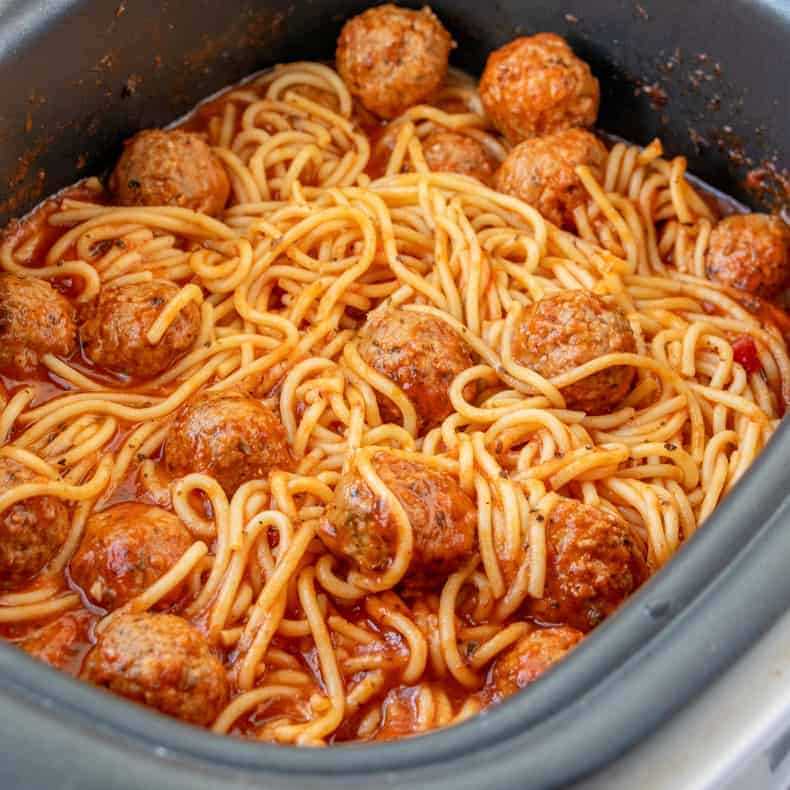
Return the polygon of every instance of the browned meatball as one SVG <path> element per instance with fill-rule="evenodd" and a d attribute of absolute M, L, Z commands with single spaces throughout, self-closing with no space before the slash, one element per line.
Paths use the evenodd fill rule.
<path fill-rule="evenodd" d="M 575 168 L 580 165 L 587 165 L 598 180 L 602 180 L 607 156 L 607 148 L 592 134 L 582 129 L 569 129 L 551 135 L 526 140 L 512 149 L 495 174 L 495 188 L 502 192 L 519 198 L 539 211 L 544 218 L 562 228 L 575 230 L 574 210 L 588 200 L 588 193 L 576 173 Z"/>
<path fill-rule="evenodd" d="M 498 701 L 524 688 L 535 680 L 555 663 L 564 658 L 566 654 L 582 640 L 584 634 L 575 628 L 563 627 L 541 628 L 528 633 L 497 659 L 492 668 L 486 690 L 493 701 Z"/>
<path fill-rule="evenodd" d="M 757 296 L 770 299 L 776 296 L 787 284 L 790 277 L 790 228 L 780 217 L 754 213 L 729 216 L 719 222 L 711 234 L 706 263 L 706 275 L 711 279 Z"/>
<path fill-rule="evenodd" d="M 542 33 L 529 37 L 519 37 L 489 55 L 479 86 L 480 96 L 486 111 L 493 124 L 513 143 L 535 136 L 548 134 L 573 127 L 591 127 L 596 120 L 600 94 L 598 81 L 592 74 L 588 65 L 574 54 L 563 38 L 551 33 Z"/>
<path fill-rule="evenodd" d="M 469 136 L 449 131 L 441 131 L 429 135 L 422 143 L 426 163 L 432 171 L 443 172 L 451 172 L 473 177 L 485 184 L 489 184 L 493 176 L 495 165 L 492 157 L 481 143 Z"/>
<path fill-rule="evenodd" d="M 110 611 L 120 607 L 141 593 L 171 569 L 192 544 L 191 535 L 177 516 L 159 507 L 129 502 L 116 505 L 92 516 L 88 519 L 81 545 L 71 561 L 70 570 L 73 581 L 81 587 L 91 602 Z M 183 586 L 179 586 L 161 600 L 158 606 L 166 607 L 178 600 L 183 592 Z"/>
<path fill-rule="evenodd" d="M 92 612 L 83 609 L 73 612 L 69 612 L 30 633 L 15 644 L 33 657 L 53 667 L 73 675 L 78 674 L 83 658 L 90 648 L 89 632 L 96 618 Z"/>
<path fill-rule="evenodd" d="M 243 482 L 258 479 L 266 479 L 271 471 L 279 469 L 290 471 L 294 464 L 284 427 L 277 416 L 261 402 L 240 392 L 224 391 L 213 393 L 205 393 L 183 407 L 170 427 L 164 446 L 164 464 L 171 475 L 181 476 L 194 472 L 204 473 L 215 478 L 230 497 Z"/>
<path fill-rule="evenodd" d="M 19 587 L 31 579 L 58 554 L 69 533 L 70 523 L 68 510 L 62 501 L 52 496 L 36 496 L 19 501 L 0 514 L 0 590 L 11 590 Z M 0 457 L 0 495 L 18 486 L 30 483 L 43 483 L 47 480 L 10 458 Z"/>
<path fill-rule="evenodd" d="M 102 288 L 93 316 L 80 326 L 80 337 L 83 349 L 88 358 L 98 366 L 136 378 L 150 378 L 162 373 L 175 363 L 195 342 L 200 330 L 200 310 L 194 302 L 187 303 L 174 319 L 158 343 L 152 345 L 145 336 L 169 301 L 179 293 L 179 287 L 167 281 L 156 280 L 149 282 L 132 283 Z"/>
<path fill-rule="evenodd" d="M 178 130 L 166 131 L 151 129 L 142 131 L 126 142 L 124 150 L 110 178 L 109 186 L 117 203 L 126 206 L 174 206 L 190 209 L 214 216 L 222 211 L 229 197 L 230 183 L 223 166 L 200 135 Z"/>
<path fill-rule="evenodd" d="M 369 9 L 354 17 L 344 25 L 337 43 L 336 64 L 339 73 L 353 95 L 357 96 L 366 108 L 383 118 L 394 118 L 411 106 L 424 101 L 441 85 L 447 72 L 449 53 L 453 45 L 452 38 L 428 7 L 416 11 L 389 4 Z"/>
<path fill-rule="evenodd" d="M 183 619 L 169 614 L 131 614 L 123 613 L 114 618 L 99 635 L 96 644 L 86 657 L 80 677 L 130 700 L 150 706 L 163 713 L 193 724 L 207 726 L 213 722 L 228 700 L 229 686 L 224 667 L 211 651 L 203 635 Z"/>
<path fill-rule="evenodd" d="M 405 459 L 382 450 L 374 455 L 372 461 L 375 471 L 404 508 L 412 528 L 414 540 L 413 555 L 405 580 L 410 587 L 438 586 L 470 556 L 476 545 L 477 517 L 475 504 L 462 490 L 454 478 L 419 461 Z M 319 528 L 319 536 L 333 553 L 348 560 L 356 569 L 368 574 L 378 574 L 387 570 L 395 554 L 397 545 L 397 527 L 386 502 L 380 500 L 355 470 L 342 477 L 337 486 L 334 500 Z"/>
<path fill-rule="evenodd" d="M 449 395 L 450 385 L 456 376 L 474 364 L 468 345 L 444 322 L 432 316 L 396 309 L 383 312 L 377 311 L 371 314 L 360 331 L 358 349 L 363 360 L 376 371 L 396 384 L 412 402 L 417 413 L 421 429 L 426 430 L 441 423 L 453 410 Z M 383 394 L 379 399 L 382 416 L 386 421 L 398 422 L 402 420 L 401 411 Z"/>
<path fill-rule="evenodd" d="M 551 510 L 546 527 L 547 559 L 546 577 L 543 598 L 528 600 L 528 613 L 543 623 L 568 625 L 587 633 L 614 611 L 649 576 L 646 563 L 629 527 L 624 521 L 601 509 L 564 498 Z"/>
<path fill-rule="evenodd" d="M 71 304 L 46 281 L 33 277 L 21 277 L 8 273 L 0 273 L 0 371 L 13 375 L 23 376 L 33 371 L 44 354 L 51 353 L 62 356 L 69 356 L 76 349 L 76 335 L 75 312 Z"/>
<path fill-rule="evenodd" d="M 586 291 L 574 290 L 562 292 L 539 301 L 532 306 L 518 327 L 512 346 L 513 357 L 516 361 L 549 379 L 605 355 L 615 353 L 635 353 L 636 343 L 632 330 L 624 314 L 618 308 L 611 308 L 598 296 Z M 568 408 L 581 410 L 591 414 L 606 414 L 623 399 L 630 389 L 634 376 L 633 368 L 626 366 L 612 366 L 586 377 L 562 389 Z"/>

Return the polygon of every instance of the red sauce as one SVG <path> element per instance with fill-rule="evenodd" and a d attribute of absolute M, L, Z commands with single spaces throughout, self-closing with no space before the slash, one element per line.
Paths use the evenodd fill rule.
<path fill-rule="evenodd" d="M 749 336 L 744 335 L 737 338 L 732 344 L 734 360 L 743 366 L 747 373 L 751 374 L 759 372 L 762 368 L 758 355 L 758 349 L 753 339 Z"/>
<path fill-rule="evenodd" d="M 79 674 L 83 659 L 92 646 L 92 630 L 100 616 L 86 609 L 78 609 L 66 613 L 43 625 L 37 624 L 17 628 L 21 633 L 15 638 L 10 634 L 3 634 L 7 639 L 30 655 L 57 669 L 74 676 Z"/>
<path fill-rule="evenodd" d="M 18 247 L 26 241 L 35 237 L 36 241 L 31 248 L 30 255 L 19 263 L 26 266 L 39 267 L 44 265 L 44 260 L 50 248 L 68 229 L 49 225 L 49 217 L 58 210 L 65 199 L 101 204 L 109 202 L 106 193 L 97 191 L 85 180 L 68 187 L 39 205 L 26 217 L 20 220 L 11 220 L 0 234 L 0 243 L 11 241 Z"/>

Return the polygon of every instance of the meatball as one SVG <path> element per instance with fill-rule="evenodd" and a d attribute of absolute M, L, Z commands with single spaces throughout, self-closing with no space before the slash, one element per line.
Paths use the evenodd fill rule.
<path fill-rule="evenodd" d="M 125 143 L 125 148 L 110 178 L 109 186 L 116 202 L 124 206 L 174 206 L 191 209 L 212 216 L 218 215 L 224 208 L 230 194 L 230 181 L 221 163 L 200 135 L 178 130 L 166 131 L 152 129 L 141 131 Z"/>
<path fill-rule="evenodd" d="M 80 338 L 84 352 L 90 360 L 100 367 L 136 378 L 151 378 L 165 371 L 190 349 L 198 336 L 200 328 L 200 310 L 192 300 L 182 308 L 159 341 L 152 345 L 145 336 L 168 302 L 178 294 L 180 288 L 167 281 L 155 280 L 150 282 L 132 283 L 102 288 L 93 316 L 80 326 Z"/>
<path fill-rule="evenodd" d="M 62 501 L 52 496 L 35 496 L 17 502 L 0 514 L 0 590 L 10 590 L 18 588 L 38 574 L 59 552 L 71 530 L 68 509 Z M 0 457 L 0 495 L 18 486 L 30 483 L 43 483 L 47 480 L 20 463 L 6 457 Z"/>
<path fill-rule="evenodd" d="M 15 644 L 33 657 L 53 667 L 74 675 L 78 673 L 83 659 L 90 647 L 89 632 L 97 616 L 90 611 L 84 609 L 73 612 L 69 612 L 30 633 Z"/>
<path fill-rule="evenodd" d="M 189 532 L 177 516 L 159 507 L 129 502 L 116 505 L 92 516 L 88 519 L 81 545 L 71 561 L 70 571 L 73 581 L 81 587 L 91 602 L 107 610 L 116 609 L 140 594 L 173 567 L 193 543 Z M 183 593 L 182 585 L 163 598 L 158 605 L 165 607 L 177 601 Z"/>
<path fill-rule="evenodd" d="M 172 424 L 165 440 L 163 458 L 166 469 L 172 476 L 182 476 L 192 472 L 204 473 L 215 478 L 230 497 L 241 484 L 251 480 L 267 478 L 270 472 L 277 469 L 290 471 L 294 464 L 284 427 L 276 415 L 261 402 L 241 392 L 224 391 L 203 394 L 183 407 Z"/>
<path fill-rule="evenodd" d="M 22 377 L 33 371 L 44 354 L 51 353 L 61 356 L 68 356 L 76 349 L 76 335 L 75 312 L 71 304 L 46 281 L 33 277 L 21 277 L 8 273 L 0 273 L 0 372 Z"/>
<path fill-rule="evenodd" d="M 376 473 L 404 508 L 413 532 L 413 553 L 405 581 L 409 587 L 421 588 L 439 585 L 469 557 L 476 547 L 477 519 L 475 504 L 462 490 L 454 478 L 417 460 L 407 460 L 386 451 L 380 451 L 371 459 Z M 354 471 L 343 476 L 337 486 L 334 499 L 319 527 L 319 535 L 328 549 L 338 556 L 346 559 L 360 572 L 377 575 L 387 570 L 395 554 L 397 545 L 397 527 L 386 502 L 379 500 L 358 472 Z"/>
<path fill-rule="evenodd" d="M 706 262 L 706 275 L 711 279 L 757 296 L 769 299 L 774 298 L 787 284 L 790 277 L 790 228 L 780 217 L 754 213 L 743 215 L 734 215 L 721 220 L 711 233 Z"/>
<path fill-rule="evenodd" d="M 484 184 L 490 184 L 494 170 L 494 160 L 482 144 L 471 137 L 454 132 L 443 131 L 432 133 L 422 143 L 424 157 L 431 171 L 457 173 L 475 178 Z"/>
<path fill-rule="evenodd" d="M 602 181 L 607 155 L 606 147 L 592 134 L 582 129 L 569 129 L 549 135 L 526 140 L 513 148 L 497 171 L 495 177 L 495 188 L 499 191 L 519 198 L 539 211 L 544 218 L 562 228 L 575 230 L 574 210 L 588 200 L 588 193 L 574 170 L 580 165 L 587 165 L 598 180 Z"/>
<path fill-rule="evenodd" d="M 378 373 L 390 380 L 401 389 L 414 405 L 421 429 L 426 430 L 441 423 L 454 410 L 449 395 L 450 385 L 456 376 L 474 364 L 470 350 L 464 341 L 440 318 L 404 310 L 392 309 L 385 312 L 376 311 L 370 314 L 359 334 L 358 350 L 363 360 Z M 386 396 L 378 395 L 382 416 L 386 421 L 400 422 L 402 418 L 400 410 Z"/>
<path fill-rule="evenodd" d="M 492 668 L 486 690 L 493 701 L 498 701 L 529 685 L 554 664 L 560 660 L 583 639 L 583 633 L 575 628 L 564 627 L 540 628 L 525 635 L 497 659 Z"/>
<path fill-rule="evenodd" d="M 228 701 L 229 685 L 224 666 L 212 653 L 206 640 L 200 632 L 178 616 L 157 613 L 131 614 L 120 614 L 107 624 L 85 660 L 80 677 L 130 700 L 148 705 L 166 714 L 196 725 L 209 726 Z"/>
<path fill-rule="evenodd" d="M 428 7 L 416 11 L 388 4 L 369 9 L 348 21 L 343 27 L 337 43 L 336 60 L 337 70 L 352 94 L 358 97 L 365 108 L 383 118 L 395 118 L 411 106 L 426 100 L 442 83 L 447 72 L 449 53 L 454 45 L 451 36 Z"/>
<path fill-rule="evenodd" d="M 634 540 L 630 527 L 622 520 L 608 512 L 566 498 L 557 503 L 550 513 L 546 527 L 547 565 L 543 598 L 529 600 L 527 604 L 528 613 L 542 623 L 567 625 L 587 633 L 614 611 L 649 576 L 646 563 Z"/>
<path fill-rule="evenodd" d="M 578 290 L 562 292 L 539 301 L 532 306 L 518 328 L 512 344 L 513 357 L 519 363 L 550 379 L 607 354 L 636 352 L 636 344 L 633 332 L 624 314 L 618 308 L 609 308 L 601 298 L 589 292 Z M 619 403 L 628 392 L 634 379 L 634 369 L 627 366 L 612 366 L 586 377 L 562 389 L 568 408 L 581 410 L 593 415 L 606 413 Z"/>
<path fill-rule="evenodd" d="M 576 57 L 564 39 L 552 33 L 542 33 L 529 37 L 519 37 L 490 54 L 479 84 L 480 97 L 487 113 L 494 125 L 513 143 L 535 136 L 549 134 L 573 127 L 591 127 L 596 120 L 600 95 L 599 84 L 584 61 Z"/>

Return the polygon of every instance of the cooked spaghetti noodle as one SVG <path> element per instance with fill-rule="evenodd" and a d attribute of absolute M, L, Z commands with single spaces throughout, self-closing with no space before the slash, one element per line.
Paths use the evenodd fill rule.
<path fill-rule="evenodd" d="M 459 131 L 480 143 L 498 164 L 512 147 L 486 119 L 474 84 L 453 71 L 431 103 L 413 106 L 384 129 L 372 127 L 333 68 L 317 63 L 292 63 L 256 76 L 198 108 L 182 128 L 204 132 L 231 183 L 227 208 L 215 218 L 181 207 L 114 207 L 93 178 L 49 201 L 3 237 L 0 264 L 6 272 L 58 282 L 79 310 L 109 287 L 165 280 L 176 287 L 147 330 L 145 341 L 155 346 L 188 308 L 200 316 L 194 340 L 177 362 L 148 379 L 121 380 L 77 356 L 42 355 L 43 376 L 5 382 L 9 393 L 0 420 L 1 455 L 30 470 L 32 479 L 0 493 L 0 511 L 42 495 L 68 504 L 71 525 L 60 549 L 31 585 L 0 595 L 3 632 L 24 645 L 57 619 L 88 607 L 100 638 L 121 615 L 168 607 L 200 629 L 228 672 L 231 694 L 210 725 L 217 732 L 306 745 L 418 733 L 462 721 L 488 705 L 487 676 L 506 651 L 550 618 L 527 607 L 546 594 L 550 520 L 571 500 L 599 509 L 604 524 L 624 524 L 649 571 L 658 570 L 706 520 L 770 439 L 790 394 L 790 362 L 781 332 L 753 315 L 725 288 L 706 279 L 703 262 L 716 212 L 686 178 L 684 158 L 665 159 L 657 141 L 643 149 L 618 142 L 608 153 L 602 181 L 583 164 L 576 170 L 588 197 L 575 211 L 578 236 L 549 223 L 533 207 L 467 176 L 429 170 L 422 144 L 434 130 Z M 180 410 L 204 393 L 251 392 L 279 417 L 293 462 L 231 490 L 205 472 L 169 475 L 160 451 Z M 190 544 L 159 577 L 111 613 L 96 607 L 65 574 L 91 514 L 128 500 L 157 505 L 175 514 L 190 534 Z M 396 309 L 412 318 L 430 318 L 464 343 L 472 362 L 447 385 L 452 413 L 427 426 L 408 395 L 360 353 L 360 329 L 366 318 Z M 512 344 L 527 311 L 539 300 L 570 291 L 593 293 L 624 313 L 635 344 L 547 378 L 515 357 Z M 418 551 L 413 513 L 379 465 L 384 457 L 407 471 L 421 465 L 474 507 L 473 547 L 455 567 L 426 587 L 405 584 Z M 375 570 L 349 562 L 318 537 L 343 480 L 352 475 L 368 488 L 394 523 L 388 563 Z M 596 415 L 571 407 L 564 393 L 590 376 L 614 369 L 632 369 L 633 383 L 617 406 Z M 734 347 L 747 338 L 758 364 L 747 364 Z"/>

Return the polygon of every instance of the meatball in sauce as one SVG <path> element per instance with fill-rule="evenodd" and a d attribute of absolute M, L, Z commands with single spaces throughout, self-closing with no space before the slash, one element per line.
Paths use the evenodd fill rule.
<path fill-rule="evenodd" d="M 70 519 L 67 507 L 61 500 L 53 496 L 45 495 L 22 499 L 0 513 L 0 592 L 18 589 L 35 577 L 60 551 L 70 531 Z M 14 460 L 6 457 L 0 457 L 0 495 L 28 483 L 45 483 L 46 479 Z"/>
<path fill-rule="evenodd" d="M 417 413 L 420 430 L 427 430 L 440 424 L 453 410 L 449 392 L 450 385 L 456 376 L 474 364 L 469 346 L 444 322 L 435 317 L 404 310 L 392 309 L 371 313 L 360 331 L 358 350 L 363 360 L 377 372 L 397 385 L 411 401 Z M 378 397 L 382 418 L 389 422 L 399 422 L 403 419 L 400 410 L 384 395 Z"/>
<path fill-rule="evenodd" d="M 452 38 L 429 8 L 416 11 L 387 4 L 369 9 L 348 21 L 344 26 L 337 43 L 336 60 L 337 70 L 352 94 L 358 98 L 366 109 L 385 119 L 394 118 L 410 107 L 426 100 L 442 84 L 447 71 L 449 54 L 453 44 Z"/>
<path fill-rule="evenodd" d="M 151 129 L 142 131 L 126 142 L 124 150 L 110 178 L 109 185 L 116 203 L 123 206 L 172 206 L 186 208 L 212 216 L 220 214 L 228 200 L 230 189 L 230 181 L 221 163 L 201 136 L 197 134 L 178 130 L 167 131 Z"/>
<path fill-rule="evenodd" d="M 202 634 L 183 619 L 169 614 L 131 614 L 123 613 L 108 622 L 99 635 L 96 644 L 86 657 L 81 673 L 81 678 L 137 703 L 141 703 L 186 722 L 201 726 L 209 726 L 229 700 L 229 682 L 223 665 L 214 655 Z"/>
<path fill-rule="evenodd" d="M 581 129 L 569 129 L 549 135 L 526 140 L 513 148 L 496 173 L 494 185 L 497 190 L 518 198 L 537 209 L 545 219 L 562 228 L 575 230 L 574 210 L 590 198 L 576 171 L 576 166 L 587 165 L 596 179 L 602 181 L 607 155 L 606 147 L 591 133 Z"/>
<path fill-rule="evenodd" d="M 573 127 L 591 127 L 595 122 L 598 112 L 600 92 L 598 81 L 592 74 L 588 65 L 574 54 L 564 39 L 552 33 L 542 33 L 529 37 L 520 37 L 493 52 L 489 57 L 479 84 L 480 98 L 491 121 L 510 142 L 515 144 L 527 138 L 549 134 Z"/>
<path fill-rule="evenodd" d="M 294 461 L 284 428 L 278 417 L 263 403 L 243 393 L 234 391 L 224 391 L 215 393 L 204 393 L 183 407 L 172 424 L 165 440 L 163 458 L 166 469 L 172 476 L 182 476 L 196 471 L 214 477 L 230 497 L 241 484 L 251 480 L 267 478 L 270 472 L 278 469 L 289 471 L 294 467 Z"/>
<path fill-rule="evenodd" d="M 22 277 L 8 273 L 0 273 L 0 372 L 21 376 L 32 373 L 43 355 L 49 353 L 64 357 L 71 355 L 76 348 L 76 334 L 75 311 L 69 302 L 46 281 L 33 277 Z"/>
<path fill-rule="evenodd" d="M 440 172 L 449 172 L 472 177 L 484 184 L 489 185 L 494 174 L 495 162 L 482 143 L 467 135 L 448 131 L 439 131 L 431 134 L 423 140 L 422 145 L 425 161 L 431 171 Z"/>
<path fill-rule="evenodd" d="M 82 542 L 71 562 L 70 569 L 72 580 L 80 586 L 91 603 L 108 610 L 116 609 L 142 593 L 175 565 L 193 542 L 189 532 L 177 516 L 159 507 L 129 502 L 116 505 L 93 515 L 87 521 Z M 158 603 L 164 608 L 178 600 L 183 592 L 183 586 L 176 588 Z"/>
<path fill-rule="evenodd" d="M 179 288 L 169 281 L 156 280 L 148 282 L 132 283 L 103 287 L 93 314 L 80 328 L 80 338 L 84 354 L 96 365 L 113 372 L 141 379 L 153 378 L 169 368 L 192 347 L 200 332 L 200 309 L 192 300 L 182 307 L 157 343 L 148 342 L 147 334 L 169 301 L 179 293 Z"/>
<path fill-rule="evenodd" d="M 546 624 L 563 624 L 587 633 L 617 609 L 648 577 L 647 565 L 629 525 L 621 519 L 599 508 L 564 498 L 551 511 L 546 525 L 547 567 L 543 597 L 529 599 L 526 605 L 529 615 Z"/>
<path fill-rule="evenodd" d="M 790 281 L 790 228 L 780 217 L 754 213 L 742 215 L 733 215 L 721 220 L 712 231 L 706 258 L 706 274 L 710 279 L 756 296 L 769 299 L 775 298 Z"/>
<path fill-rule="evenodd" d="M 634 353 L 636 349 L 635 336 L 625 316 L 618 308 L 610 308 L 600 297 L 585 291 L 574 290 L 561 292 L 538 301 L 530 309 L 518 327 L 512 346 L 513 357 L 518 363 L 535 371 L 548 380 L 602 356 L 615 353 Z M 568 408 L 581 410 L 594 415 L 609 412 L 623 399 L 630 389 L 635 375 L 633 368 L 626 366 L 613 366 L 599 371 L 561 389 Z"/>
<path fill-rule="evenodd" d="M 376 473 L 405 510 L 413 532 L 413 554 L 404 582 L 407 586 L 416 587 L 440 586 L 474 551 L 477 538 L 477 516 L 475 504 L 463 491 L 453 477 L 420 461 L 408 459 L 383 451 L 373 455 L 372 463 Z M 348 561 L 358 570 L 367 574 L 380 574 L 388 568 L 397 550 L 397 526 L 387 502 L 378 498 L 358 472 L 352 471 L 341 478 L 336 489 L 335 498 L 319 528 L 319 535 L 329 550 Z"/>
<path fill-rule="evenodd" d="M 490 672 L 488 682 L 483 694 L 493 702 L 500 701 L 532 683 L 554 664 L 559 661 L 583 639 L 582 631 L 569 627 L 561 626 L 550 628 L 540 628 L 532 631 L 522 638 L 497 658 Z"/>

